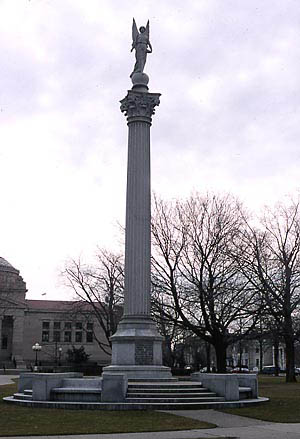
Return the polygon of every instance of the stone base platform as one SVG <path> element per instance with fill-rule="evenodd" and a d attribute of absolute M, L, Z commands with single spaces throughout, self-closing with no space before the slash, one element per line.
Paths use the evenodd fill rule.
<path fill-rule="evenodd" d="M 22 376 L 19 385 L 19 391 L 11 397 L 4 398 L 5 402 L 24 406 L 72 409 L 101 410 L 165 410 L 200 409 L 234 407 L 243 407 L 252 404 L 259 404 L 269 400 L 265 398 L 253 397 L 253 388 L 245 386 L 238 386 L 237 400 L 228 400 L 223 396 L 197 380 L 178 380 L 174 378 L 168 378 L 155 380 L 150 378 L 143 380 L 134 379 L 124 380 L 123 375 L 116 374 L 101 378 L 61 377 L 59 387 L 57 387 L 58 377 L 36 376 L 36 382 L 41 384 L 46 380 L 47 391 L 44 395 L 44 400 L 41 399 L 42 394 L 40 389 L 37 393 L 35 379 L 30 382 L 28 376 Z M 24 384 L 32 384 L 32 389 L 24 388 Z M 234 378 L 234 384 L 238 384 Z"/>
<path fill-rule="evenodd" d="M 182 403 L 137 403 L 102 403 L 88 402 L 84 403 L 78 402 L 41 401 L 32 401 L 16 399 L 12 396 L 10 397 L 2 398 L 6 403 L 29 407 L 40 408 L 54 408 L 80 410 L 112 410 L 117 411 L 122 410 L 189 410 L 212 409 L 219 409 L 243 407 L 251 405 L 257 405 L 269 401 L 269 399 L 260 397 L 256 399 L 250 399 L 235 401 L 212 402 L 194 403 L 187 403 L 183 405 Z"/>

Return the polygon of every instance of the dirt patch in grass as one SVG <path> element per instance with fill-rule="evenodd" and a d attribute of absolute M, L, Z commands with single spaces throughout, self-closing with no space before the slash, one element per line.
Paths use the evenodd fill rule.
<path fill-rule="evenodd" d="M 104 411 L 72 410 L 37 408 L 23 407 L 7 404 L 2 401 L 3 396 L 9 396 L 16 392 L 16 385 L 0 386 L 0 436 L 51 435 L 117 433 L 160 431 L 188 430 L 193 429 L 213 428 L 215 425 L 179 416 L 153 411 Z"/>
<path fill-rule="evenodd" d="M 267 421 L 283 423 L 300 423 L 300 383 L 285 383 L 285 377 L 275 377 L 263 376 L 259 378 L 259 396 L 270 397 L 270 401 L 257 406 L 222 410 L 224 412 L 258 419 Z"/>

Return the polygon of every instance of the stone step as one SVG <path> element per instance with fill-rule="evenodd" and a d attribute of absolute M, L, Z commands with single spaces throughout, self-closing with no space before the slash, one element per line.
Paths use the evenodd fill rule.
<path fill-rule="evenodd" d="M 149 388 L 133 387 L 129 387 L 127 393 L 131 393 L 144 392 L 155 394 L 160 393 L 187 393 L 191 394 L 198 393 L 203 393 L 208 392 L 210 391 L 206 388 L 202 387 L 197 387 L 189 389 L 190 388 Z"/>
<path fill-rule="evenodd" d="M 15 393 L 13 396 L 14 399 L 21 400 L 32 400 L 32 395 L 21 393 Z"/>
<path fill-rule="evenodd" d="M 184 382 L 182 383 L 178 383 L 178 382 L 173 384 L 167 383 L 148 383 L 140 382 L 133 384 L 129 383 L 128 386 L 129 389 L 133 388 L 146 389 L 151 389 L 149 388 L 156 389 L 197 389 L 202 387 L 201 383 L 188 383 L 188 384 Z"/>
<path fill-rule="evenodd" d="M 251 387 L 239 387 L 239 392 L 252 392 L 252 391 Z"/>
<path fill-rule="evenodd" d="M 32 397 L 32 389 L 24 389 L 23 393 L 26 395 L 31 395 Z"/>
<path fill-rule="evenodd" d="M 239 400 L 248 399 L 252 397 L 252 389 L 249 387 L 239 387 Z"/>
<path fill-rule="evenodd" d="M 163 393 L 127 393 L 127 398 L 145 398 L 149 399 L 166 398 L 174 398 L 178 399 L 191 398 L 199 398 L 214 397 L 218 396 L 213 392 L 191 393 L 167 393 L 161 392 Z"/>
<path fill-rule="evenodd" d="M 144 382 L 158 383 L 169 382 L 178 382 L 178 378 L 172 377 L 170 378 L 143 378 L 141 381 L 141 378 L 130 378 L 129 383 Z"/>
<path fill-rule="evenodd" d="M 222 401 L 226 400 L 222 397 L 216 397 L 210 396 L 212 397 L 190 398 L 130 398 L 126 398 L 126 402 L 131 403 L 146 404 L 144 403 L 155 404 L 180 404 L 183 406 L 188 403 L 193 403 L 195 404 L 205 402 L 213 402 Z"/>

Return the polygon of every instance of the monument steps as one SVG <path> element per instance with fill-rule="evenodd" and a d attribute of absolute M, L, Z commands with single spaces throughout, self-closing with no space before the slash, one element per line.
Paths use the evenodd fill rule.
<path fill-rule="evenodd" d="M 170 394 L 178 394 L 178 393 L 186 395 L 197 394 L 202 394 L 207 392 L 211 393 L 208 389 L 204 388 L 198 388 L 186 389 L 186 388 L 175 390 L 177 389 L 162 389 L 164 388 L 156 389 L 134 388 L 136 387 L 128 389 L 127 395 L 128 394 L 157 394 L 161 394 L 163 393 L 167 395 Z"/>
<path fill-rule="evenodd" d="M 32 397 L 32 391 L 33 393 L 32 389 L 25 389 L 24 392 L 25 395 L 31 395 Z"/>
<path fill-rule="evenodd" d="M 131 380 L 128 383 L 128 390 L 131 391 L 131 389 L 143 389 L 155 392 L 155 391 L 159 391 L 162 389 L 166 391 L 169 390 L 174 391 L 174 389 L 179 390 L 197 391 L 199 389 L 206 389 L 202 387 L 201 383 L 197 382 L 195 383 L 191 383 L 175 382 L 171 384 L 169 383 L 156 383 L 158 382 L 147 383 L 141 382 L 132 384 Z"/>
<path fill-rule="evenodd" d="M 179 404 L 183 406 L 188 403 L 196 403 L 209 402 L 224 401 L 224 397 L 219 397 L 213 392 L 211 392 L 207 389 L 202 387 L 201 383 L 197 382 L 183 382 L 175 381 L 167 383 L 157 382 L 157 379 L 147 383 L 143 382 L 133 382 L 130 380 L 128 384 L 127 396 L 126 397 L 126 402 L 130 403 L 147 404 Z"/>
<path fill-rule="evenodd" d="M 224 397 L 219 397 L 214 393 L 203 387 L 199 383 L 195 384 L 194 383 L 184 384 L 179 382 L 170 384 L 163 384 L 155 382 L 138 384 L 137 382 L 129 382 L 128 390 L 126 400 L 124 404 L 128 408 L 129 405 L 145 409 L 156 408 L 163 409 L 169 406 L 173 408 L 177 407 L 181 409 L 190 408 L 192 404 L 203 408 L 204 404 L 214 403 L 225 401 Z M 92 408 L 91 403 L 101 404 L 104 408 L 105 403 L 101 403 L 101 389 L 98 387 L 84 387 L 70 388 L 66 387 L 53 389 L 52 393 L 53 397 L 53 402 L 64 403 L 77 403 L 88 404 L 87 408 Z M 14 400 L 27 402 L 32 401 L 32 389 L 26 389 L 21 393 L 16 393 L 12 396 Z M 246 400 L 251 398 L 251 388 L 247 387 L 240 387 L 240 400 Z M 92 379 L 89 384 L 92 385 Z"/>
<path fill-rule="evenodd" d="M 176 393 L 172 392 L 168 393 L 163 392 L 155 393 L 127 393 L 127 398 L 153 398 L 151 399 L 160 398 L 183 398 L 181 399 L 190 398 L 202 398 L 209 397 L 213 396 L 213 397 L 217 396 L 216 393 L 207 391 L 208 392 L 187 393 Z"/>
<path fill-rule="evenodd" d="M 164 398 L 160 396 L 161 397 L 153 398 L 126 398 L 126 402 L 131 403 L 136 403 L 143 404 L 147 403 L 154 404 L 152 403 L 167 404 L 171 403 L 174 404 L 179 404 L 184 408 L 185 403 L 195 403 L 195 404 L 204 402 L 208 402 L 225 401 L 225 397 L 214 397 L 212 396 L 196 398 L 181 398 L 176 397 L 168 398 Z"/>
<path fill-rule="evenodd" d="M 130 378 L 130 382 L 133 383 L 155 383 L 153 382 L 160 383 L 176 383 L 178 382 L 178 378 L 172 377 L 168 378 L 143 378 L 141 381 L 141 378 Z"/>

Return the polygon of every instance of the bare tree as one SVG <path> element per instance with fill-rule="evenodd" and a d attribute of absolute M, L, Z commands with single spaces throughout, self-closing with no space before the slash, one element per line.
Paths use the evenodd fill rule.
<path fill-rule="evenodd" d="M 201 196 L 197 194 L 185 201 L 170 204 L 154 199 L 155 212 L 153 219 L 152 230 L 154 250 L 153 263 L 153 274 L 157 287 L 165 297 L 163 313 L 165 318 L 174 321 L 214 346 L 217 358 L 217 368 L 220 373 L 226 371 L 226 349 L 232 343 L 248 334 L 255 324 L 258 306 L 256 291 L 244 275 L 232 254 L 233 241 L 236 250 L 242 225 L 241 205 L 233 197 Z M 236 331 L 236 320 L 243 320 L 245 329 L 243 333 Z"/>
<path fill-rule="evenodd" d="M 76 299 L 70 312 L 73 317 L 77 315 L 90 319 L 91 313 L 97 320 L 106 338 L 104 338 L 94 330 L 94 336 L 98 343 L 100 348 L 107 354 L 111 354 L 111 343 L 110 338 L 115 332 L 122 313 L 124 282 L 123 256 L 105 250 L 99 249 L 97 257 L 98 265 L 92 266 L 84 264 L 80 261 L 71 260 L 67 265 L 63 273 L 65 279 L 67 284 L 73 291 Z"/>
<path fill-rule="evenodd" d="M 164 338 L 162 346 L 163 364 L 169 367 L 175 367 L 177 362 L 178 346 L 183 344 L 184 339 L 186 330 L 178 324 L 178 315 L 174 309 L 172 309 L 173 313 L 173 319 L 166 318 L 164 311 L 165 305 L 163 301 L 165 296 L 158 290 L 156 288 L 155 278 L 152 275 L 152 287 L 153 285 L 151 302 L 152 308 L 152 315 L 157 325 L 158 329 L 160 333 Z"/>
<path fill-rule="evenodd" d="M 280 203 L 276 205 L 274 209 L 266 208 L 258 228 L 251 227 L 248 222 L 248 230 L 244 235 L 243 270 L 249 281 L 259 292 L 263 300 L 265 314 L 272 316 L 272 321 L 276 324 L 278 336 L 282 336 L 285 343 L 286 353 L 286 382 L 295 382 L 295 350 L 294 346 L 297 335 L 297 317 L 299 313 L 300 297 L 300 210 L 299 201 L 291 201 L 288 205 Z"/>

